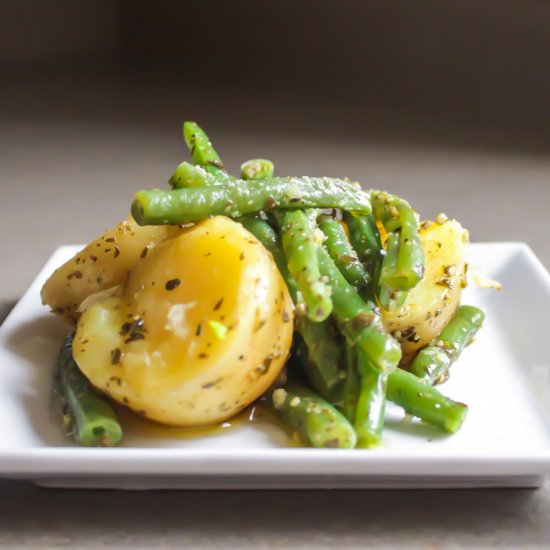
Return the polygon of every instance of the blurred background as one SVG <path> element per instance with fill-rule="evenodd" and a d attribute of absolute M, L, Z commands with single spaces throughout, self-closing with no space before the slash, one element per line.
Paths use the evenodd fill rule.
<path fill-rule="evenodd" d="M 0 300 L 15 300 L 57 245 L 83 242 L 127 215 L 133 193 L 141 187 L 163 186 L 177 164 L 187 157 L 181 133 L 182 120 L 194 119 L 207 130 L 229 169 L 236 171 L 243 160 L 261 155 L 273 159 L 279 174 L 344 176 L 406 196 L 426 219 L 444 211 L 470 228 L 473 241 L 526 240 L 550 268 L 550 247 L 547 243 L 550 195 L 550 2 L 532 0 L 491 2 L 483 0 L 409 2 L 405 0 L 232 1 L 58 0 L 3 1 L 0 28 L 0 181 L 1 196 L 0 244 L 3 254 Z"/>

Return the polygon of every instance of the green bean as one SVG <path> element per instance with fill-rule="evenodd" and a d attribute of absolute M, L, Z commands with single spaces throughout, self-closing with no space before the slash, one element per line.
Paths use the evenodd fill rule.
<path fill-rule="evenodd" d="M 375 221 L 372 214 L 365 216 L 355 216 L 347 212 L 343 212 L 343 218 L 349 231 L 349 239 L 352 246 L 356 252 L 359 260 L 366 268 L 369 276 L 370 284 L 362 290 L 360 294 L 365 300 L 378 301 L 380 292 L 379 283 L 380 272 L 382 260 L 382 246 L 379 232 Z"/>
<path fill-rule="evenodd" d="M 440 428 L 448 433 L 454 433 L 460 428 L 466 417 L 468 408 L 465 404 L 453 401 L 443 395 L 429 383 L 420 379 L 413 374 L 398 368 L 389 375 L 387 389 L 387 399 L 400 406 L 408 413 L 419 418 L 427 423 Z"/>
<path fill-rule="evenodd" d="M 322 448 L 354 448 L 356 444 L 356 435 L 351 425 L 342 414 L 331 405 L 313 392 L 296 384 L 291 384 L 284 388 L 275 389 L 268 397 L 268 402 L 282 420 L 296 430 L 307 441 L 315 447 Z"/>
<path fill-rule="evenodd" d="M 358 347 L 357 352 L 357 365 L 359 373 L 360 387 L 354 418 L 354 427 L 358 440 L 357 447 L 370 448 L 380 445 L 384 423 L 386 397 L 387 373 L 374 368 L 370 364 L 369 359 L 362 348 Z"/>
<path fill-rule="evenodd" d="M 357 254 L 350 243 L 345 230 L 341 223 L 331 216 L 324 214 L 319 217 L 318 221 L 319 227 L 326 237 L 323 243 L 339 270 L 349 283 L 359 290 L 368 286 L 369 282 L 369 277 L 365 268 L 359 260 Z"/>
<path fill-rule="evenodd" d="M 249 181 L 245 186 L 240 180 L 227 185 L 169 190 L 152 189 L 138 192 L 132 205 L 132 215 L 138 224 L 143 225 L 179 224 L 199 221 L 214 215 L 223 215 L 235 218 L 251 213 L 256 213 L 263 210 L 267 211 L 277 207 L 285 209 L 300 209 L 312 207 L 331 208 L 340 208 L 364 213 L 370 211 L 369 197 L 366 193 L 346 181 L 330 178 L 275 178 Z"/>
<path fill-rule="evenodd" d="M 382 257 L 381 253 L 382 245 L 380 235 L 375 220 L 371 214 L 364 216 L 355 216 L 347 212 L 343 212 L 343 218 L 349 232 L 349 239 L 358 256 L 359 260 L 369 268 L 374 279 L 375 270 L 373 268 L 380 265 Z"/>
<path fill-rule="evenodd" d="M 405 291 L 414 288 L 423 277 L 424 269 L 424 251 L 418 230 L 418 222 L 416 214 L 405 200 L 381 191 L 372 191 L 371 196 L 374 217 L 381 222 L 388 233 L 398 234 L 398 244 L 394 242 L 395 250 L 395 259 L 382 270 L 380 277 L 380 285 L 386 287 L 391 291 Z"/>
<path fill-rule="evenodd" d="M 247 161 L 241 165 L 241 178 L 244 180 L 252 180 L 266 178 L 272 178 L 274 175 L 274 164 L 270 160 L 264 159 L 253 159 Z"/>
<path fill-rule="evenodd" d="M 200 187 L 216 185 L 221 183 L 217 177 L 210 174 L 203 168 L 200 166 L 194 166 L 187 162 L 182 162 L 177 168 L 169 180 L 169 183 L 172 189 L 178 189 L 192 187 Z"/>
<path fill-rule="evenodd" d="M 375 190 L 371 190 L 370 194 L 372 203 L 372 214 L 375 220 L 382 224 L 386 232 L 391 233 L 401 230 L 402 219 L 400 207 L 405 209 L 414 214 L 409 204 L 403 199 L 397 196 L 384 191 Z"/>
<path fill-rule="evenodd" d="M 399 344 L 386 330 L 378 313 L 361 299 L 354 287 L 348 283 L 333 262 L 328 253 L 323 247 L 319 247 L 318 252 L 319 266 L 322 274 L 327 277 L 332 287 L 332 299 L 335 317 L 342 331 L 351 344 L 361 346 L 368 357 L 371 364 L 374 368 L 389 372 L 395 369 L 401 358 L 401 349 Z"/>
<path fill-rule="evenodd" d="M 226 179 L 228 178 L 221 160 L 218 154 L 213 147 L 206 133 L 194 122 L 185 122 L 183 126 L 183 132 L 185 141 L 190 151 L 193 160 L 197 165 L 202 167 L 209 173 L 215 176 Z"/>
<path fill-rule="evenodd" d="M 281 224 L 282 244 L 289 271 L 301 294 L 307 317 L 313 321 L 318 322 L 327 319 L 332 310 L 331 287 L 326 283 L 319 270 L 317 255 L 317 250 L 319 246 L 316 242 L 315 230 L 308 218 L 308 214 L 300 210 L 282 212 L 281 217 Z"/>
<path fill-rule="evenodd" d="M 74 335 L 70 335 L 65 341 L 58 355 L 56 369 L 56 376 L 65 412 L 69 417 L 73 436 L 80 445 L 87 446 L 116 446 L 122 438 L 122 430 L 112 406 L 108 399 L 94 390 L 88 380 L 81 372 L 72 356 L 72 344 Z"/>
<path fill-rule="evenodd" d="M 341 361 L 342 349 L 338 342 L 332 334 L 329 338 L 331 344 L 325 344 L 328 353 L 318 352 L 313 347 L 313 354 L 309 351 L 301 332 L 299 328 L 294 337 L 293 344 L 301 371 L 305 377 L 308 386 L 334 406 L 339 407 L 343 405 L 343 381 L 342 377 L 343 373 L 338 368 Z M 315 323 L 305 320 L 311 325 L 322 325 L 325 323 Z M 335 357 L 331 358 L 328 354 L 334 352 Z"/>
<path fill-rule="evenodd" d="M 307 385 L 320 395 L 323 398 L 330 402 L 331 401 L 329 397 L 330 391 L 319 371 L 318 367 L 311 359 L 306 345 L 299 332 L 295 332 L 292 344 L 293 351 L 291 357 L 296 358 L 299 366 L 299 372 L 304 375 Z M 289 362 L 286 365 L 288 373 Z M 291 366 L 294 364 L 292 361 Z"/>
<path fill-rule="evenodd" d="M 351 423 L 355 423 L 355 414 L 359 397 L 360 385 L 359 375 L 356 366 L 356 358 L 357 348 L 346 341 L 344 345 L 346 370 L 343 388 L 343 412 L 345 416 Z"/>
<path fill-rule="evenodd" d="M 325 322 L 314 322 L 303 315 L 298 315 L 296 321 L 296 328 L 304 340 L 308 351 L 308 358 L 313 362 L 322 382 L 322 392 L 323 396 L 327 395 L 341 380 L 340 369 L 340 365 L 342 361 L 342 349 L 340 343 L 331 328 L 328 320 Z M 316 390 L 319 386 L 317 383 Z"/>
<path fill-rule="evenodd" d="M 288 270 L 285 256 L 281 246 L 279 237 L 271 225 L 266 221 L 259 217 L 253 216 L 245 216 L 239 220 L 246 229 L 255 236 L 272 255 L 277 266 L 286 283 L 293 301 L 295 304 L 297 301 L 297 291 L 296 284 L 292 279 Z"/>
<path fill-rule="evenodd" d="M 450 367 L 458 358 L 464 349 L 471 341 L 481 327 L 485 317 L 484 313 L 478 308 L 471 306 L 460 306 L 452 318 L 436 339 L 428 346 L 420 350 L 410 367 L 411 372 L 420 378 L 434 384 L 443 383 L 448 377 Z"/>
<path fill-rule="evenodd" d="M 404 304 L 408 295 L 408 291 L 395 290 L 395 286 L 387 283 L 388 279 L 391 279 L 396 271 L 398 262 L 399 250 L 399 242 L 400 236 L 396 233 L 389 233 L 386 245 L 386 254 L 382 261 L 378 285 L 379 296 L 378 296 L 380 305 L 386 310 L 391 311 L 400 307 Z"/>

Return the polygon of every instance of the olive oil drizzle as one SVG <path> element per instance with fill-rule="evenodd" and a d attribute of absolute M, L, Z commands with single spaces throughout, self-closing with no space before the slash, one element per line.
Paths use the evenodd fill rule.
<path fill-rule="evenodd" d="M 117 414 L 123 428 L 125 436 L 130 437 L 134 436 L 158 439 L 188 440 L 220 436 L 242 428 L 248 425 L 274 425 L 285 433 L 288 439 L 287 446 L 297 446 L 296 437 L 279 418 L 260 401 L 251 405 L 235 416 L 222 422 L 211 425 L 188 427 L 170 426 L 161 424 L 140 416 L 126 407 L 117 404 Z M 301 447 L 304 444 L 300 442 Z"/>

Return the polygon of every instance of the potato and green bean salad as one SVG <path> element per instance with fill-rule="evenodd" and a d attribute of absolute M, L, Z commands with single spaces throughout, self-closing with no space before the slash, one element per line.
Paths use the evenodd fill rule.
<path fill-rule="evenodd" d="M 466 284 L 468 232 L 456 221 L 441 216 L 423 223 L 407 201 L 384 190 L 366 190 L 351 180 L 324 177 L 277 177 L 271 161 L 256 158 L 243 163 L 239 177 L 228 174 L 205 132 L 195 122 L 184 123 L 184 137 L 193 161 L 179 164 L 165 189 L 141 190 L 135 195 L 129 217 L 96 239 L 52 274 L 42 289 L 42 302 L 73 327 L 57 358 L 55 386 L 61 397 L 67 430 L 81 446 L 114 446 L 122 440 L 124 428 L 117 419 L 117 406 L 125 407 L 152 421 L 172 426 L 205 426 L 227 421 L 259 399 L 298 435 L 305 445 L 327 448 L 374 448 L 382 443 L 386 400 L 395 403 L 406 413 L 451 434 L 459 430 L 466 417 L 468 407 L 445 396 L 435 387 L 449 377 L 450 368 L 484 322 L 483 311 L 461 303 L 461 293 Z"/>

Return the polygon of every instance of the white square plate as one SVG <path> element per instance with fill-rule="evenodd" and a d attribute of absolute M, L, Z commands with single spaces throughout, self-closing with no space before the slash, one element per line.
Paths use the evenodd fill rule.
<path fill-rule="evenodd" d="M 399 409 L 388 407 L 383 447 L 376 450 L 346 450 L 299 448 L 290 445 L 287 436 L 278 427 L 267 424 L 247 424 L 215 435 L 193 438 L 170 437 L 170 432 L 150 433 L 128 428 L 121 448 L 77 448 L 64 438 L 49 409 L 54 360 L 67 328 L 40 304 L 39 289 L 52 270 L 73 255 L 79 247 L 67 246 L 59 248 L 0 328 L 0 477 L 27 479 L 51 487 L 174 488 L 444 487 L 537 486 L 550 470 L 550 355 L 547 350 L 550 303 L 550 277 L 531 250 L 522 243 L 489 243 L 470 245 L 470 263 L 503 283 L 503 292 L 468 287 L 462 301 L 485 309 L 488 318 L 474 345 L 468 348 L 453 369 L 451 379 L 441 388 L 444 393 L 469 405 L 469 416 L 458 434 L 449 437 L 419 423 L 404 424 Z"/>

